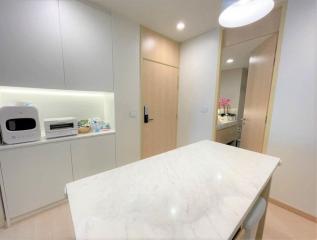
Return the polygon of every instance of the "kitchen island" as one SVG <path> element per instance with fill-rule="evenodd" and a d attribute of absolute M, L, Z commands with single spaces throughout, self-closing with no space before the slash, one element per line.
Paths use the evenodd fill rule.
<path fill-rule="evenodd" d="M 232 239 L 253 207 L 260 195 L 267 197 L 271 178 L 280 160 L 277 158 L 209 141 L 202 141 L 197 143 L 168 152 L 128 165 L 71 183 L 67 184 L 66 189 L 71 210 L 76 239 L 221 239 Z M 260 232 L 263 227 L 264 219 L 260 224 Z"/>

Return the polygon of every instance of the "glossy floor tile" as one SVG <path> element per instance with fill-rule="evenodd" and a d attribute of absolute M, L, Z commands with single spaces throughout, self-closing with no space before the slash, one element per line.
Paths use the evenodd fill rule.
<path fill-rule="evenodd" d="M 9 228 L 0 229 L 0 240 L 69 240 L 74 239 L 73 227 L 68 204 L 63 204 L 59 206 L 22 221 L 14 224 Z M 264 240 L 317 240 L 317 224 L 285 210 L 272 204 L 269 204 L 264 233 Z"/>

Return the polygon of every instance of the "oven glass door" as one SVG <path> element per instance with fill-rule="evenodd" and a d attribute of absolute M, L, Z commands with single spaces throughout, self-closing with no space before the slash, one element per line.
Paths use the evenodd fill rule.
<path fill-rule="evenodd" d="M 35 119 L 31 118 L 18 118 L 16 119 L 10 119 L 6 121 L 6 127 L 8 131 L 18 131 L 31 130 L 36 128 L 36 123 Z"/>

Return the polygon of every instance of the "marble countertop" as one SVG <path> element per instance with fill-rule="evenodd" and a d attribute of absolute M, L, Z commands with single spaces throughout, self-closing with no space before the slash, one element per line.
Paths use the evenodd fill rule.
<path fill-rule="evenodd" d="M 270 179 L 279 162 L 278 158 L 256 153 L 206 140 L 112 170 L 67 184 L 66 189 L 70 205 L 75 232 L 77 239 L 230 239 L 246 217 L 258 197 Z"/>

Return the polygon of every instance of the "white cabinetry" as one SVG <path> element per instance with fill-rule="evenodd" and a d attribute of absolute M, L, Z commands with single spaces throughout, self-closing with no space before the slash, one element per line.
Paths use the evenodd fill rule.
<path fill-rule="evenodd" d="M 63 199 L 64 197 L 65 184 L 72 181 L 72 170 L 70 152 L 70 146 L 64 143 L 53 143 L 51 144 L 46 144 L 29 147 L 13 149 L 1 152 L 1 169 L 3 177 L 3 182 L 8 210 L 8 216 L 12 218 L 34 210 Z"/>
<path fill-rule="evenodd" d="M 72 159 L 74 179 L 76 180 L 85 177 L 93 175 L 104 171 L 112 169 L 116 167 L 115 154 L 115 135 L 105 135 L 93 138 L 87 139 L 82 139 L 76 140 L 71 142 Z"/>
<path fill-rule="evenodd" d="M 43 1 L 35 0 L 29 0 L 25 1 L 17 0 L 0 0 L 0 85 L 9 86 L 31 87 L 44 88 L 64 88 L 64 79 L 62 53 L 58 15 L 58 2 L 55 0 L 47 0 Z"/>
<path fill-rule="evenodd" d="M 0 86 L 9 86 L 60 89 L 95 91 L 113 91 L 112 43 L 111 16 L 108 12 L 86 1 L 30 0 L 25 1 L 17 0 L 0 0 Z"/>
<path fill-rule="evenodd" d="M 99 8 L 97 8 L 92 4 L 82 1 L 60 1 L 60 15 L 62 42 L 64 58 L 65 74 L 66 88 L 70 89 L 81 90 L 104 91 L 113 91 L 112 48 L 111 21 L 111 15 Z"/>
<path fill-rule="evenodd" d="M 5 214 L 9 221 L 14 218 L 34 211 L 54 203 L 65 198 L 64 190 L 67 183 L 71 182 L 78 179 L 96 174 L 116 167 L 115 152 L 115 134 L 113 130 L 105 133 L 93 133 L 49 140 L 44 139 L 38 142 L 25 143 L 13 145 L 0 146 L 0 158 L 1 170 L 0 174 L 1 192 L 6 210 Z"/>

